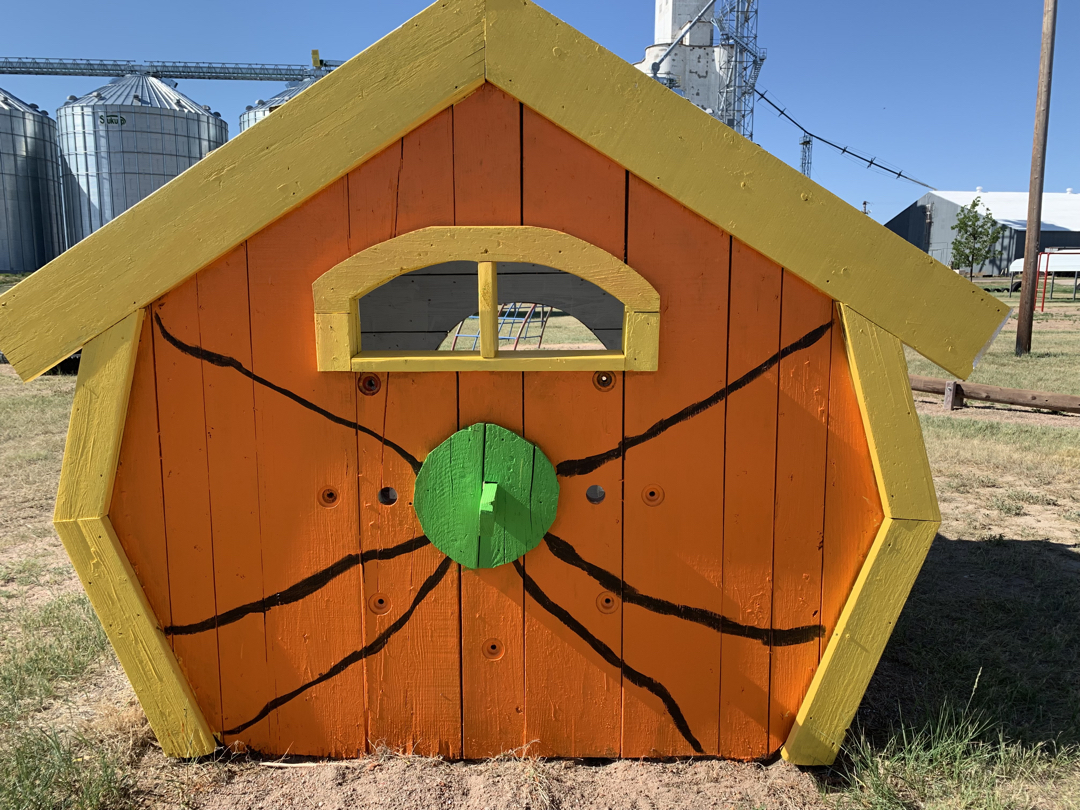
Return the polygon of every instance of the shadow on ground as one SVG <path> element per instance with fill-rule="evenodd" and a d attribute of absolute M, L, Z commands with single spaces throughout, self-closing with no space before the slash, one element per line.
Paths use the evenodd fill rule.
<path fill-rule="evenodd" d="M 976 542 L 937 536 L 855 719 L 871 739 L 881 739 L 900 724 L 918 727 L 938 716 L 943 704 L 961 710 L 969 704 L 1009 740 L 1029 744 L 1080 745 L 1080 547 L 1045 541 L 1022 541 L 1000 537 Z"/>

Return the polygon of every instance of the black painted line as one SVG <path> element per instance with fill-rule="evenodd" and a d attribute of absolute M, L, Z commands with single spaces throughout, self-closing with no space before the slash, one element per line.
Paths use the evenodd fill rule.
<path fill-rule="evenodd" d="M 622 674 L 631 684 L 650 691 L 663 702 L 676 727 L 697 754 L 705 753 L 700 743 L 692 732 L 686 719 L 674 698 L 664 685 L 630 666 L 608 646 L 594 635 L 565 609 L 549 598 L 530 576 L 525 571 L 519 559 L 513 563 L 522 579 L 526 593 L 549 613 L 583 640 L 609 664 L 621 670 Z"/>
<path fill-rule="evenodd" d="M 355 651 L 312 680 L 291 691 L 270 701 L 251 719 L 233 728 L 223 731 L 227 735 L 238 734 L 265 718 L 273 711 L 289 702 L 310 689 L 337 676 L 355 664 L 381 651 L 398 631 L 402 629 L 422 602 L 442 580 L 450 569 L 453 560 L 446 556 L 436 570 L 421 585 L 408 609 L 373 641 L 359 650 Z"/>
<path fill-rule="evenodd" d="M 183 353 L 219 367 L 232 368 L 255 382 L 288 398 L 305 408 L 317 413 L 336 424 L 356 430 L 378 440 L 393 450 L 412 467 L 415 474 L 419 472 L 422 462 L 399 445 L 356 422 L 337 415 L 323 408 L 291 391 L 256 374 L 234 358 L 186 343 L 170 333 L 164 326 L 159 314 L 155 313 L 155 320 L 161 333 L 170 344 Z"/>
<path fill-rule="evenodd" d="M 831 321 L 816 328 L 791 344 L 785 347 L 758 366 L 741 377 L 708 397 L 684 408 L 671 416 L 662 419 L 640 434 L 623 438 L 619 445 L 611 450 L 583 458 L 563 461 L 555 466 L 558 476 L 569 477 L 590 473 L 603 465 L 624 455 L 626 451 L 657 437 L 670 428 L 700 414 L 723 401 L 732 394 L 745 387 L 777 365 L 785 357 L 813 345 L 829 332 L 832 325 Z"/>
<path fill-rule="evenodd" d="M 388 560 L 411 552 L 430 544 L 428 538 L 422 535 L 389 548 L 369 550 L 360 554 L 349 554 L 324 569 L 301 580 L 288 588 L 264 598 L 235 608 L 205 620 L 189 624 L 168 626 L 162 631 L 167 635 L 173 636 L 192 635 L 236 622 L 248 615 L 259 613 L 264 614 L 273 608 L 299 601 L 316 592 L 344 573 L 359 565 L 374 561 Z"/>
<path fill-rule="evenodd" d="M 621 594 L 624 603 L 637 605 L 655 613 L 672 616 L 708 627 L 722 634 L 754 639 L 767 646 L 777 647 L 798 645 L 814 641 L 824 636 L 824 627 L 820 625 L 811 625 L 786 629 L 760 628 L 742 624 L 730 618 L 706 609 L 682 605 L 659 598 L 645 595 L 612 573 L 583 559 L 570 543 L 548 532 L 544 537 L 548 547 L 557 558 L 585 572 L 607 590 Z"/>

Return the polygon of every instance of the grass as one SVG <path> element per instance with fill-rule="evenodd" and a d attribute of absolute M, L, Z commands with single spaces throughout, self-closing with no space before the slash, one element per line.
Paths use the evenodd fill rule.
<path fill-rule="evenodd" d="M 104 655 L 107 645 L 104 633 L 85 596 L 80 594 L 59 596 L 39 606 L 22 608 L 4 622 L 6 631 L 0 641 L 0 810 L 31 810 L 61 808 L 76 810 L 100 810 L 129 807 L 135 779 L 129 765 L 130 756 L 116 740 L 92 740 L 71 731 L 33 722 L 33 715 L 56 697 L 61 684 L 77 682 Z"/>
<path fill-rule="evenodd" d="M 1048 787 L 1067 802 L 1080 798 L 1076 781 L 1075 757 L 1070 754 L 1049 755 L 1041 747 L 1025 747 L 994 736 L 990 722 L 967 710 L 957 711 L 945 706 L 936 717 L 918 728 L 901 727 L 881 746 L 862 734 L 856 733 L 850 747 L 846 777 L 851 788 L 837 802 L 841 807 L 889 810 L 936 807 L 1000 810 L 1032 806 L 1031 797 Z"/>
<path fill-rule="evenodd" d="M 41 709 L 49 698 L 55 697 L 57 684 L 78 679 L 101 657 L 107 648 L 106 637 L 84 594 L 70 594 L 57 597 L 39 606 L 19 609 L 15 616 L 5 621 L 6 631 L 0 642 L 0 724 L 10 724 L 29 713 Z"/>
<path fill-rule="evenodd" d="M 28 277 L 29 274 L 22 274 L 0 273 L 0 293 L 1 295 L 16 284 Z"/>
<path fill-rule="evenodd" d="M 111 745 L 101 745 L 99 741 L 59 734 L 52 730 L 31 728 L 6 741 L 0 753 L 0 808 L 15 810 L 117 810 L 133 806 L 134 779 L 125 752 Z"/>
<path fill-rule="evenodd" d="M 0 365 L 0 471 L 0 505 L 0 549 L 27 541 L 53 537 L 50 520 L 64 445 L 68 415 L 75 383 L 73 377 L 46 376 L 24 386 L 9 366 Z"/>
<path fill-rule="evenodd" d="M 70 567 L 59 561 L 61 552 L 49 524 L 74 382 L 71 377 L 44 377 L 24 387 L 8 366 L 0 366 L 0 531 L 0 551 L 6 552 L 0 567 L 0 810 L 33 810 L 49 808 L 97 810 L 128 807 L 133 777 L 128 755 L 116 739 L 98 741 L 51 719 L 46 710 L 82 681 L 106 655 L 107 641 L 85 595 L 54 592 L 73 577 Z"/>
<path fill-rule="evenodd" d="M 1059 485 L 1067 486 L 1080 476 L 1080 431 L 1075 428 L 977 419 L 966 419 L 945 415 L 921 414 L 920 420 L 935 477 L 963 480 L 969 476 L 991 477 L 996 482 L 1016 477 L 1036 486 Z M 1052 497 L 1043 491 L 1040 498 Z"/>

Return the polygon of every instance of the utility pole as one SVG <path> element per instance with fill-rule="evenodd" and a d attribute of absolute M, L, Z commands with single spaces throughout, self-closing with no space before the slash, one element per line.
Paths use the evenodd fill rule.
<path fill-rule="evenodd" d="M 1016 355 L 1021 356 L 1031 352 L 1033 319 L 1036 294 L 1038 264 L 1040 248 L 1042 203 L 1052 77 L 1057 5 L 1057 0 L 1045 0 L 1038 91 L 1028 203 L 1027 226 L 1020 307 L 1016 345 Z"/>

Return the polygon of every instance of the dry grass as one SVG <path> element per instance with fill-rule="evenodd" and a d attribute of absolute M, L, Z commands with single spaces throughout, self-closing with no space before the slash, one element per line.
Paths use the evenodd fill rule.
<path fill-rule="evenodd" d="M 75 383 L 73 377 L 46 376 L 24 386 L 9 366 L 0 366 L 0 471 L 0 505 L 0 550 L 32 540 L 48 540 L 54 538 L 50 521 L 66 434 L 67 420 Z"/>

